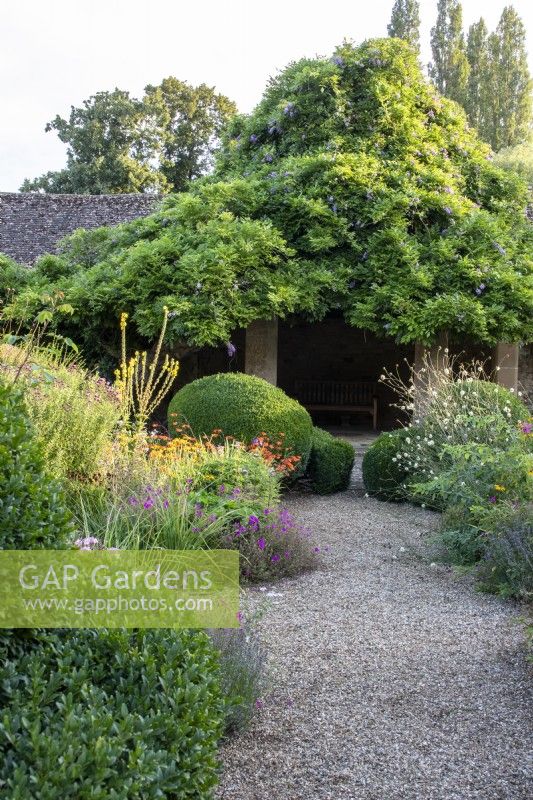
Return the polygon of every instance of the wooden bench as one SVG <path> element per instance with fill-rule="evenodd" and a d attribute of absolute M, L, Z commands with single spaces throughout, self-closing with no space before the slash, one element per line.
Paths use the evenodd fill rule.
<path fill-rule="evenodd" d="M 295 382 L 295 398 L 309 411 L 335 411 L 349 413 L 368 413 L 372 418 L 373 430 L 377 428 L 378 401 L 377 394 L 377 383 L 356 381 L 318 381 L 307 380 Z"/>

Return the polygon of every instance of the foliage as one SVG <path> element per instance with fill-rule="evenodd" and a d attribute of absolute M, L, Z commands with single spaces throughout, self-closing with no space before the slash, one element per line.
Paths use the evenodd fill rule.
<path fill-rule="evenodd" d="M 295 474 L 305 471 L 311 448 L 312 422 L 306 410 L 295 400 L 289 397 L 280 389 L 257 377 L 238 373 L 221 373 L 196 380 L 182 388 L 174 397 L 169 406 L 169 426 L 171 431 L 184 423 L 188 424 L 196 435 L 209 434 L 215 429 L 219 429 L 225 436 L 230 436 L 245 443 L 251 443 L 258 437 L 265 435 L 272 441 L 277 442 L 283 433 L 286 455 L 301 456 Z"/>
<path fill-rule="evenodd" d="M 46 131 L 55 131 L 61 141 L 67 144 L 67 166 L 60 171 L 47 173 L 39 178 L 24 181 L 20 191 L 43 191 L 54 193 L 101 194 L 185 190 L 189 181 L 209 170 L 222 125 L 237 111 L 232 101 L 203 84 L 195 88 L 170 76 L 158 86 L 147 86 L 143 99 L 132 98 L 128 92 L 117 89 L 111 92 L 99 92 L 85 101 L 81 107 L 72 107 L 68 120 L 58 116 L 46 125 Z"/>
<path fill-rule="evenodd" d="M 533 506 L 529 504 L 504 503 L 486 513 L 484 519 L 480 520 L 482 549 L 481 560 L 477 568 L 476 573 L 481 588 L 494 592 L 506 597 L 516 597 L 529 603 L 533 597 Z"/>
<path fill-rule="evenodd" d="M 12 295 L 23 288 L 28 281 L 29 275 L 29 268 L 20 264 L 0 252 L 0 311 L 3 305 L 11 299 Z"/>
<path fill-rule="evenodd" d="M 27 412 L 33 424 L 35 436 L 45 459 L 48 471 L 58 479 L 87 481 L 95 478 L 106 468 L 104 463 L 107 449 L 119 419 L 120 410 L 116 392 L 105 380 L 86 371 L 78 360 L 61 347 L 57 348 L 51 343 L 41 347 L 32 347 L 32 342 L 23 342 L 20 347 L 0 346 L 0 370 L 10 379 L 15 374 L 25 397 Z"/>
<path fill-rule="evenodd" d="M 488 31 L 484 21 L 482 17 L 478 22 L 473 23 L 468 30 L 466 51 L 469 67 L 468 82 L 465 103 L 465 108 L 470 124 L 475 127 L 483 137 L 486 133 L 492 100 L 490 96 L 490 63 L 488 45 Z"/>
<path fill-rule="evenodd" d="M 418 429 L 411 428 L 401 429 L 382 433 L 364 454 L 362 465 L 363 482 L 368 493 L 383 500 L 396 501 L 405 500 L 407 496 L 406 485 L 409 472 L 398 455 L 404 449 L 410 449 L 413 440 L 418 435 Z"/>
<path fill-rule="evenodd" d="M 312 447 L 306 474 L 310 479 L 313 490 L 319 494 L 328 494 L 347 489 L 349 484 L 351 472 L 354 460 L 354 450 L 350 443 L 342 440 L 319 428 L 315 427 L 313 431 Z"/>
<path fill-rule="evenodd" d="M 213 165 L 213 158 L 224 126 L 237 110 L 235 104 L 225 96 L 217 93 L 205 84 L 194 87 L 173 77 L 165 78 L 158 86 L 146 86 L 144 102 L 149 114 L 153 116 L 159 165 L 158 169 L 168 189 L 174 192 L 185 191 L 191 181 L 210 171 Z"/>
<path fill-rule="evenodd" d="M 429 69 L 430 76 L 438 90 L 445 96 L 461 104 L 465 104 L 466 99 L 469 65 L 466 54 L 462 22 L 462 7 L 459 0 L 438 0 L 437 7 L 438 11 L 436 23 L 431 32 L 431 44 L 433 59 Z"/>
<path fill-rule="evenodd" d="M 390 38 L 340 47 L 331 59 L 305 59 L 291 65 L 272 81 L 252 115 L 236 118 L 229 127 L 213 178 L 194 182 L 189 193 L 168 198 L 157 213 L 101 234 L 89 233 L 86 251 L 78 234 L 74 245 L 66 243 L 56 261 L 59 276 L 51 283 L 39 265 L 32 274 L 32 284 L 13 301 L 10 311 L 19 319 L 36 311 L 44 288 L 61 288 L 76 312 L 61 328 L 93 359 L 118 350 L 115 327 L 121 311 L 126 311 L 143 340 L 156 340 L 163 305 L 169 306 L 168 343 L 177 348 L 230 342 L 231 332 L 256 320 L 296 313 L 314 321 L 337 309 L 349 324 L 403 342 L 432 342 L 442 330 L 489 344 L 532 339 L 531 248 L 533 229 L 524 216 L 528 190 L 521 180 L 491 164 L 490 151 L 467 126 L 463 110 L 440 96 L 424 79 L 414 53 L 403 41 Z"/>
<path fill-rule="evenodd" d="M 533 187 L 533 136 L 523 143 L 500 150 L 495 156 L 494 163 L 498 166 L 506 170 L 519 174 L 527 183 L 531 187 Z"/>
<path fill-rule="evenodd" d="M 160 438 L 155 441 L 144 440 L 136 434 L 131 437 L 125 435 L 115 442 L 108 455 L 106 480 L 99 486 L 72 490 L 70 499 L 80 540 L 96 539 L 95 546 L 141 549 L 160 547 L 174 549 L 194 549 L 217 548 L 231 525 L 260 512 L 266 505 L 277 504 L 279 497 L 279 479 L 258 454 L 249 453 L 236 443 L 228 442 L 218 446 L 208 440 L 194 440 L 190 437 L 175 439 L 169 442 Z"/>
<path fill-rule="evenodd" d="M 528 66 L 525 26 L 512 6 L 506 6 L 503 11 L 495 32 L 490 35 L 488 40 L 489 58 L 489 81 L 490 112 L 487 116 L 487 125 L 480 133 L 496 150 L 522 143 L 530 134 L 532 117 L 532 100 L 531 93 L 533 86 Z"/>
<path fill-rule="evenodd" d="M 217 629 L 210 632 L 210 637 L 219 655 L 221 684 L 226 703 L 225 729 L 230 733 L 246 728 L 261 697 L 267 693 L 269 685 L 269 678 L 267 670 L 268 653 L 257 632 L 257 624 L 262 612 L 261 608 L 259 611 L 253 612 L 247 610 L 239 613 L 240 627 L 231 629 Z"/>
<path fill-rule="evenodd" d="M 59 549 L 63 547 L 72 529 L 70 518 L 59 485 L 50 478 L 45 467 L 45 461 L 30 424 L 20 389 L 0 383 L 0 549 L 27 549 L 42 548 Z"/>
<path fill-rule="evenodd" d="M 411 44 L 418 54 L 420 50 L 420 8 L 418 0 L 395 0 L 392 10 L 390 23 L 387 27 L 389 37 L 396 37 L 404 40 Z"/>
<path fill-rule="evenodd" d="M 163 322 L 154 352 L 149 363 L 146 352 L 141 353 L 137 352 L 127 360 L 126 328 L 128 314 L 122 313 L 120 322 L 121 336 L 121 360 L 119 369 L 115 373 L 115 386 L 120 399 L 122 421 L 126 426 L 130 426 L 138 433 L 143 432 L 150 418 L 170 390 L 179 370 L 179 362 L 166 355 L 161 365 L 158 364 L 168 321 L 168 307 L 163 308 Z"/>
<path fill-rule="evenodd" d="M 238 549 L 240 554 L 240 564 L 242 577 L 250 582 L 265 581 L 272 581 L 285 577 L 290 577 L 316 567 L 320 547 L 313 542 L 311 531 L 302 527 L 288 510 L 267 508 L 257 515 L 251 515 L 248 520 L 235 526 L 226 536 L 223 543 L 225 547 Z"/>
<path fill-rule="evenodd" d="M 150 798 L 209 798 L 217 777 L 216 746 L 222 730 L 224 710 L 215 655 L 206 634 L 183 631 L 155 630 L 136 631 L 79 630 L 47 635 L 37 646 L 12 659 L 0 658 L 0 702 L 4 713 L 0 725 L 0 784 L 12 800 L 62 798 L 76 800 Z"/>

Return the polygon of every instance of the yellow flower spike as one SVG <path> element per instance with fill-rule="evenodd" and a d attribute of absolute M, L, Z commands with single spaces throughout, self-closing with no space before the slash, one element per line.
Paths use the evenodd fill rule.
<path fill-rule="evenodd" d="M 496 484 L 494 488 L 495 488 L 496 491 L 501 492 L 505 492 L 506 490 L 506 488 L 505 487 L 498 484 Z"/>

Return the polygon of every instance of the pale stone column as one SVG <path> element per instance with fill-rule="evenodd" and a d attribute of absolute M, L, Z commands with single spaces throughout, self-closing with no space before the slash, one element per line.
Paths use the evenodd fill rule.
<path fill-rule="evenodd" d="M 517 344 L 499 343 L 495 347 L 493 355 L 495 382 L 500 385 L 508 389 L 511 389 L 516 392 L 518 385 L 518 374 L 519 348 Z"/>
<path fill-rule="evenodd" d="M 246 330 L 245 357 L 245 372 L 264 379 L 272 384 L 277 386 L 277 363 L 278 341 L 278 320 L 276 318 L 269 320 L 258 320 L 251 323 Z"/>

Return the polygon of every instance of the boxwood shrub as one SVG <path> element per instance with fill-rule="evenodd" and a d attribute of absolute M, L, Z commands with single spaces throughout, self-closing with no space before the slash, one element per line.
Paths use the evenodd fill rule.
<path fill-rule="evenodd" d="M 329 494 L 344 490 L 348 487 L 354 460 L 354 450 L 351 444 L 333 436 L 325 430 L 315 427 L 313 431 L 312 446 L 307 473 L 314 491 L 319 494 Z"/>
<path fill-rule="evenodd" d="M 0 657 L 0 795 L 13 800 L 98 800 L 130 800 L 135 797 L 144 800 L 203 800 L 210 797 L 217 773 L 216 746 L 223 727 L 224 710 L 215 651 L 206 634 L 186 631 L 148 630 L 137 632 L 118 630 L 80 630 L 49 634 L 17 657 Z"/>
<path fill-rule="evenodd" d="M 195 435 L 210 434 L 216 429 L 220 429 L 225 436 L 231 436 L 248 444 L 263 432 L 275 443 L 283 433 L 287 453 L 299 455 L 301 460 L 295 474 L 302 474 L 308 462 L 311 446 L 313 427 L 310 415 L 297 401 L 287 396 L 282 390 L 255 376 L 238 373 L 220 373 L 193 381 L 177 392 L 169 406 L 169 428 L 172 435 L 180 425 L 188 424 Z"/>
<path fill-rule="evenodd" d="M 364 484 L 368 493 L 383 500 L 400 501 L 406 499 L 406 493 L 403 487 L 408 474 L 401 464 L 395 460 L 397 452 L 405 446 L 404 442 L 406 438 L 413 435 L 415 428 L 402 428 L 390 432 L 382 433 L 363 455 L 362 470 Z"/>

